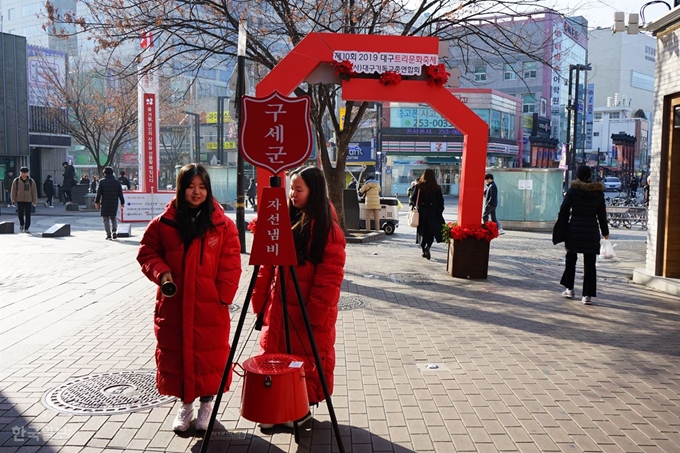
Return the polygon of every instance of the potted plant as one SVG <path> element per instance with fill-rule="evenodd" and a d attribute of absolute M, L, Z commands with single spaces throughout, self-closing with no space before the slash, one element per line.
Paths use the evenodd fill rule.
<path fill-rule="evenodd" d="M 448 222 L 442 226 L 444 241 L 449 244 L 447 260 L 447 270 L 453 277 L 483 279 L 487 278 L 489 257 L 490 241 L 498 236 L 498 228 L 494 222 L 489 221 L 477 227 L 462 226 L 454 222 Z"/>

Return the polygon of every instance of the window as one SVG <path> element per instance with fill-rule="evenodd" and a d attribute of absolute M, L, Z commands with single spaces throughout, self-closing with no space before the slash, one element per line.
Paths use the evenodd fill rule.
<path fill-rule="evenodd" d="M 22 17 L 36 17 L 41 11 L 42 4 L 40 3 L 36 3 L 32 4 L 26 5 L 22 7 Z"/>
<path fill-rule="evenodd" d="M 514 65 L 512 64 L 504 64 L 504 80 L 516 80 L 517 76 L 516 70 Z"/>
<path fill-rule="evenodd" d="M 488 80 L 487 79 L 486 66 L 485 64 L 481 64 L 479 65 L 475 65 L 474 72 L 474 81 L 476 82 L 480 82 Z"/>
<path fill-rule="evenodd" d="M 540 115 L 543 117 L 547 117 L 547 99 L 541 97 L 540 102 Z"/>
<path fill-rule="evenodd" d="M 594 114 L 594 119 L 597 120 L 601 120 L 602 118 L 602 113 L 600 112 L 598 112 Z"/>
<path fill-rule="evenodd" d="M 536 98 L 533 93 L 522 94 L 522 113 L 525 114 L 534 113 L 535 111 Z"/>
<path fill-rule="evenodd" d="M 13 20 L 14 16 L 15 9 L 13 8 L 9 8 L 8 10 L 7 17 L 8 21 L 9 21 Z"/>
<path fill-rule="evenodd" d="M 600 133 L 598 132 L 593 132 L 593 137 L 599 137 L 600 135 Z"/>
<path fill-rule="evenodd" d="M 502 115 L 500 111 L 492 110 L 491 113 L 491 120 L 489 125 L 490 127 L 490 136 L 495 137 L 502 138 L 502 123 L 501 119 Z"/>
<path fill-rule="evenodd" d="M 654 75 L 649 75 L 639 72 L 633 70 L 631 74 L 631 86 L 653 92 L 654 90 Z"/>
<path fill-rule="evenodd" d="M 535 62 L 524 62 L 523 65 L 523 70 L 524 78 L 536 78 L 537 76 L 537 63 Z"/>
<path fill-rule="evenodd" d="M 610 119 L 620 119 L 620 112 L 613 112 L 611 113 L 610 114 Z"/>

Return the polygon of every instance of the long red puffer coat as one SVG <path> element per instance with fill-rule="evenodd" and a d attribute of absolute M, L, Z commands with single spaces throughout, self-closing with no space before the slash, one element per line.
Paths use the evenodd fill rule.
<path fill-rule="evenodd" d="M 178 289 L 174 297 L 164 297 L 158 289 L 154 318 L 154 328 L 157 340 L 156 356 L 157 370 L 157 385 L 159 393 L 178 397 L 186 404 L 201 396 L 216 395 L 230 350 L 229 340 L 230 324 L 229 307 L 236 293 L 241 273 L 240 243 L 235 223 L 225 215 L 221 206 L 216 202 L 212 219 L 215 229 L 209 231 L 202 237 L 193 240 L 186 251 L 175 222 L 176 212 L 173 199 L 166 208 L 165 212 L 150 222 L 141 241 L 137 259 L 141 265 L 143 273 L 154 283 L 159 284 L 161 276 L 169 270 Z"/>
<path fill-rule="evenodd" d="M 335 221 L 329 234 L 321 263 L 315 265 L 308 260 L 302 265 L 295 266 L 296 272 L 316 343 L 322 362 L 323 372 L 332 395 L 334 383 L 336 324 L 341 286 L 344 274 L 346 240 L 343 232 Z M 259 271 L 252 297 L 254 313 L 260 313 L 265 306 L 265 324 L 261 332 L 260 343 L 264 353 L 286 353 L 286 346 L 281 295 L 281 283 L 278 269 L 271 266 L 262 266 Z M 302 315 L 298 298 L 290 272 L 290 267 L 285 267 L 287 303 L 289 318 L 291 349 L 292 354 L 304 359 L 308 397 L 310 404 L 323 401 L 325 397 L 315 366 L 315 362 Z"/>

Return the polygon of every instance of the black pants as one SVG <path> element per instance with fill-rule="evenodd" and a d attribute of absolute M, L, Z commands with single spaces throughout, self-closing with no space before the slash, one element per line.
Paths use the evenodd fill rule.
<path fill-rule="evenodd" d="M 496 214 L 496 206 L 486 205 L 483 214 L 483 222 L 486 223 L 489 219 L 494 222 L 499 230 L 501 229 L 501 224 L 498 220 Z"/>
<path fill-rule="evenodd" d="M 582 292 L 582 296 L 596 297 L 596 254 L 583 254 L 584 258 L 584 275 Z M 567 251 L 566 255 L 565 264 L 565 269 L 560 282 L 561 285 L 568 289 L 574 289 L 576 266 L 578 256 L 577 253 Z"/>
<path fill-rule="evenodd" d="M 20 226 L 25 228 L 27 231 L 30 227 L 31 223 L 31 208 L 32 202 L 17 202 L 17 208 Z"/>
<path fill-rule="evenodd" d="M 51 206 L 52 206 L 53 200 L 53 195 L 47 195 L 46 205 Z"/>
<path fill-rule="evenodd" d="M 71 190 L 65 190 L 63 191 L 62 191 L 65 201 L 65 203 L 72 202 L 72 195 Z"/>

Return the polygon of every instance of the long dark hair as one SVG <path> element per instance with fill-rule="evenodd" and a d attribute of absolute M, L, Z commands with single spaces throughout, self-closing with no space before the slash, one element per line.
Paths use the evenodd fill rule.
<path fill-rule="evenodd" d="M 436 180 L 434 170 L 430 169 L 426 169 L 419 179 L 418 182 L 418 187 L 422 192 L 422 193 L 427 195 L 432 194 L 440 190 L 440 187 Z"/>
<path fill-rule="evenodd" d="M 176 217 L 179 228 L 179 235 L 186 244 L 195 238 L 203 235 L 210 229 L 214 228 L 212 221 L 212 214 L 214 210 L 212 190 L 209 175 L 206 168 L 199 164 L 191 163 L 182 167 L 178 174 L 176 184 L 175 207 L 177 212 Z M 186 197 L 185 192 L 196 175 L 200 176 L 207 189 L 207 196 L 205 201 L 199 208 L 198 214 L 195 216 L 190 213 L 190 208 L 186 201 Z"/>
<path fill-rule="evenodd" d="M 290 178 L 296 175 L 301 177 L 309 189 L 309 194 L 305 206 L 301 209 L 296 208 L 289 200 L 289 211 L 295 243 L 298 264 L 303 265 L 307 259 L 316 265 L 323 260 L 323 253 L 331 227 L 334 221 L 329 201 L 327 195 L 326 182 L 322 171 L 316 167 L 301 167 L 290 173 Z"/>

